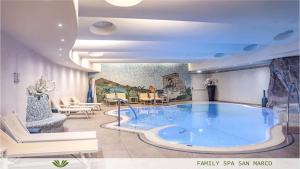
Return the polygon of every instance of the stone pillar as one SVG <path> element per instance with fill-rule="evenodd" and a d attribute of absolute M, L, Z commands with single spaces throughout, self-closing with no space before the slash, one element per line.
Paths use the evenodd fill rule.
<path fill-rule="evenodd" d="M 283 58 L 273 59 L 269 67 L 270 67 L 270 80 L 268 92 L 269 101 L 268 105 L 272 106 L 278 104 L 286 104 L 287 102 L 288 90 L 289 86 L 293 83 L 296 83 L 299 89 L 299 56 L 294 56 L 292 57 L 287 57 Z M 299 100 L 297 100 L 296 92 L 291 93 L 291 103 L 295 103 Z"/>

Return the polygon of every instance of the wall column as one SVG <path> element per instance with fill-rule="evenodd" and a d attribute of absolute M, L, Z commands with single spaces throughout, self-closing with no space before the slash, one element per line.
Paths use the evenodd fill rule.
<path fill-rule="evenodd" d="M 192 94 L 192 100 L 195 101 L 208 101 L 208 96 L 207 91 L 204 85 L 205 79 L 206 81 L 207 75 L 205 74 L 191 74 Z"/>

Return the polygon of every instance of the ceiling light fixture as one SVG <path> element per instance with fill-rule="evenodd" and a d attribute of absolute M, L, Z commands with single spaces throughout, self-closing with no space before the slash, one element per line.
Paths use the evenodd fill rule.
<path fill-rule="evenodd" d="M 56 26 L 61 27 L 63 27 L 63 25 L 64 24 L 60 23 Z"/>
<path fill-rule="evenodd" d="M 64 42 L 65 40 L 63 38 L 59 41 Z"/>
<path fill-rule="evenodd" d="M 226 56 L 225 55 L 225 53 L 216 53 L 215 52 L 214 57 L 218 58 Z"/>
<path fill-rule="evenodd" d="M 251 44 L 246 46 L 242 49 L 245 51 L 251 51 L 256 49 L 260 46 L 257 44 Z"/>
<path fill-rule="evenodd" d="M 141 0 L 107 0 L 105 1 L 112 5 L 122 7 L 127 7 L 134 6 L 140 3 L 141 2 L 143 1 Z"/>
<path fill-rule="evenodd" d="M 202 73 L 202 71 L 200 70 L 198 70 L 197 73 Z"/>
<path fill-rule="evenodd" d="M 293 35 L 294 34 L 294 30 L 289 30 L 282 32 L 276 35 L 273 39 L 276 40 L 283 40 L 287 39 Z"/>
<path fill-rule="evenodd" d="M 104 53 L 102 52 L 88 52 L 88 55 L 92 57 L 100 57 L 104 55 Z"/>
<path fill-rule="evenodd" d="M 106 21 L 101 21 L 97 22 L 90 26 L 89 29 L 91 32 L 97 35 L 109 35 L 116 31 L 116 27 L 115 26 L 112 22 Z"/>

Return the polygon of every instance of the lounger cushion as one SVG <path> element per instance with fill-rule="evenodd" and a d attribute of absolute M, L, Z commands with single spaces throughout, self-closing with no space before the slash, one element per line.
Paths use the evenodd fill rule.
<path fill-rule="evenodd" d="M 62 155 L 68 154 L 89 153 L 93 153 L 98 151 L 98 142 L 96 139 L 90 140 L 80 140 L 70 141 L 50 142 L 46 142 L 24 143 L 18 143 L 16 142 L 9 136 L 1 130 L 0 131 L 0 148 L 4 148 L 3 147 L 7 148 L 7 157 L 28 157 L 41 156 Z"/>

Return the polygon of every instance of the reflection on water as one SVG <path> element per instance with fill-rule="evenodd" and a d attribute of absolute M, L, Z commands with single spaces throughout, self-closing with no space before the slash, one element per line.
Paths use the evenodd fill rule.
<path fill-rule="evenodd" d="M 143 130 L 147 130 L 163 126 L 167 127 L 159 131 L 159 137 L 163 139 L 181 144 L 188 145 L 211 146 L 215 147 L 222 146 L 233 146 L 255 144 L 263 141 L 269 138 L 268 132 L 271 127 L 278 123 L 277 116 L 272 109 L 246 106 L 235 104 L 221 104 L 212 103 L 208 104 L 186 104 L 170 106 L 160 106 L 152 107 L 136 108 L 136 111 L 139 119 L 135 119 L 132 112 L 128 109 L 124 109 L 120 112 L 131 118 L 128 122 L 120 124 L 122 127 L 139 129 Z"/>
<path fill-rule="evenodd" d="M 207 114 L 208 118 L 217 118 L 218 116 L 218 104 L 208 104 L 208 109 Z"/>
<path fill-rule="evenodd" d="M 274 124 L 274 116 L 273 111 L 272 111 L 268 108 L 263 108 L 261 109 L 262 111 L 262 115 L 264 118 L 264 124 L 266 124 L 270 126 L 273 126 Z"/>

